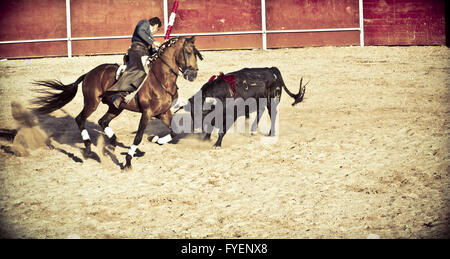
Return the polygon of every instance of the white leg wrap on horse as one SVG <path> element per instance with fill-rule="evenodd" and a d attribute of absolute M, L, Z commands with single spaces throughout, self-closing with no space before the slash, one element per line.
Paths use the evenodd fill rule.
<path fill-rule="evenodd" d="M 86 129 L 83 129 L 81 132 L 81 134 L 83 141 L 91 139 L 90 138 L 88 132 Z"/>
<path fill-rule="evenodd" d="M 155 135 L 152 139 L 151 142 L 155 143 L 159 140 L 159 136 Z"/>
<path fill-rule="evenodd" d="M 157 144 L 165 144 L 172 140 L 172 138 L 170 134 L 167 135 L 161 138 L 159 138 L 157 142 L 159 143 Z"/>
<path fill-rule="evenodd" d="M 114 136 L 114 132 L 110 127 L 106 127 L 104 130 L 104 131 L 108 138 L 112 138 Z"/>
<path fill-rule="evenodd" d="M 129 155 L 133 157 L 138 147 L 136 145 L 132 145 L 129 150 L 128 153 Z"/>

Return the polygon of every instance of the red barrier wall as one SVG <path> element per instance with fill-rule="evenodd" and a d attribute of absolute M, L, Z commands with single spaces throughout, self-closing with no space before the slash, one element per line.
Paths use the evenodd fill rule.
<path fill-rule="evenodd" d="M 90 37 L 113 36 L 130 36 L 130 39 L 115 39 L 72 41 L 73 55 L 92 54 L 117 53 L 125 53 L 131 43 L 131 36 L 136 25 L 140 20 L 158 16 L 162 21 L 164 15 L 162 1 L 149 0 L 141 1 L 131 0 L 99 1 L 71 0 L 71 19 L 72 37 Z M 163 35 L 164 29 L 162 28 L 159 33 Z"/>
<path fill-rule="evenodd" d="M 359 28 L 359 6 L 358 1 L 352 0 L 343 0 L 339 1 L 331 0 L 285 0 L 281 1 L 266 1 L 267 30 L 296 30 L 344 28 Z M 295 33 L 268 34 L 267 39 L 267 44 L 268 48 L 290 47 L 315 46 L 334 45 L 334 46 L 345 45 L 360 45 L 359 31 L 346 31 L 342 32 L 329 32 Z"/>
<path fill-rule="evenodd" d="M 364 17 L 365 45 L 446 45 L 445 29 L 445 0 L 364 0 Z M 164 23 L 163 0 L 97 0 L 93 1 L 83 0 L 71 0 L 71 37 L 120 36 L 131 36 L 135 25 L 139 20 L 158 15 Z M 218 32 L 261 31 L 261 0 L 232 0 L 222 1 L 200 0 L 179 0 L 179 7 L 172 34 L 181 34 Z M 280 1 L 266 0 L 266 30 L 324 29 L 331 28 L 359 28 L 359 0 L 286 0 Z M 67 37 L 66 20 L 66 4 L 64 0 L 16 0 L 12 1 L 0 1 L 0 41 L 29 40 Z M 335 45 L 359 45 L 359 31 L 343 31 L 339 32 L 267 33 L 267 48 Z M 52 42 L 0 44 L 0 58 L 22 57 L 67 56 L 67 41 Z M 197 36 L 197 45 L 199 49 L 242 49 L 262 47 L 262 34 L 246 34 L 242 35 Z M 130 38 L 123 39 L 72 40 L 72 55 L 119 53 L 125 53 L 130 43 Z M 170 12 L 174 0 L 168 0 L 168 12 Z M 164 35 L 163 29 L 157 34 Z"/>
<path fill-rule="evenodd" d="M 0 41 L 27 40 L 59 38 L 65 38 L 67 33 L 66 26 L 66 20 L 65 1 L 43 0 L 36 1 L 34 0 L 25 0 L 3 1 L 0 1 Z M 51 42 L 11 44 L 0 44 L 0 58 L 11 57 L 25 57 L 48 56 L 62 56 L 67 55 L 67 45 L 65 41 L 60 42 Z"/>
<path fill-rule="evenodd" d="M 445 45 L 446 41 L 445 28 L 445 0 L 377 0 L 364 0 L 364 21 L 365 41 L 367 45 Z"/>
<path fill-rule="evenodd" d="M 261 30 L 261 11 L 260 0 L 237 0 L 217 1 L 199 0 L 195 1 L 189 0 L 179 0 L 179 6 L 176 19 L 172 30 L 172 34 L 181 33 L 192 33 L 227 32 L 256 31 Z M 236 35 L 206 36 L 197 37 L 196 45 L 201 49 L 237 49 L 258 48 L 262 47 L 261 38 L 260 34 Z M 170 0 L 168 3 L 170 13 L 174 0 Z"/>

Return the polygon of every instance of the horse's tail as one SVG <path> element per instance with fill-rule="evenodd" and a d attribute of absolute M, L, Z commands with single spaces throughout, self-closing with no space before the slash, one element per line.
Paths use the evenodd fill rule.
<path fill-rule="evenodd" d="M 75 82 L 71 84 L 65 85 L 59 80 L 42 81 L 37 81 L 33 82 L 33 84 L 50 88 L 61 92 L 57 93 L 50 91 L 47 89 L 37 89 L 34 91 L 45 94 L 37 98 L 31 102 L 39 107 L 33 109 L 40 113 L 47 114 L 52 112 L 61 108 L 72 100 L 76 95 L 79 83 L 83 81 L 86 75 L 86 73 L 78 78 Z"/>

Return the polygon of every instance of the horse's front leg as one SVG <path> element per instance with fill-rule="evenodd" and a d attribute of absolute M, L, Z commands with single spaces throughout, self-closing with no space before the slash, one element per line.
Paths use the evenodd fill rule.
<path fill-rule="evenodd" d="M 155 136 L 156 138 L 152 139 L 152 142 L 155 142 L 161 145 L 168 143 L 176 136 L 176 134 L 173 130 L 171 126 L 171 124 L 173 116 L 171 111 L 169 109 L 168 111 L 164 113 L 157 116 L 169 129 L 170 131 L 170 133 L 165 136 L 160 138 Z"/>
<path fill-rule="evenodd" d="M 128 153 L 126 156 L 126 163 L 124 167 L 125 171 L 131 169 L 131 161 L 136 152 L 137 149 L 139 144 L 141 143 L 144 131 L 147 126 L 149 121 L 152 116 L 152 112 L 149 110 L 145 110 L 142 114 L 139 125 L 137 133 L 134 139 L 133 144 L 129 149 Z"/>

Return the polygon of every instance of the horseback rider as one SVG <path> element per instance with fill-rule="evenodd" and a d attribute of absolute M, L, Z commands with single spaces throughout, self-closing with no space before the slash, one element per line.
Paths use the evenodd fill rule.
<path fill-rule="evenodd" d="M 153 39 L 153 34 L 159 31 L 162 25 L 161 21 L 158 17 L 154 17 L 148 20 L 142 20 L 138 22 L 133 33 L 131 46 L 128 50 L 128 60 L 126 63 L 127 67 L 121 77 L 108 91 L 118 92 L 112 96 L 113 105 L 118 109 L 123 99 L 127 104 L 130 100 L 130 98 L 126 99 L 125 96 L 132 92 L 137 90 L 146 77 L 147 74 L 144 68 L 144 63 L 148 60 L 148 56 L 153 54 L 160 45 L 161 44 Z"/>

